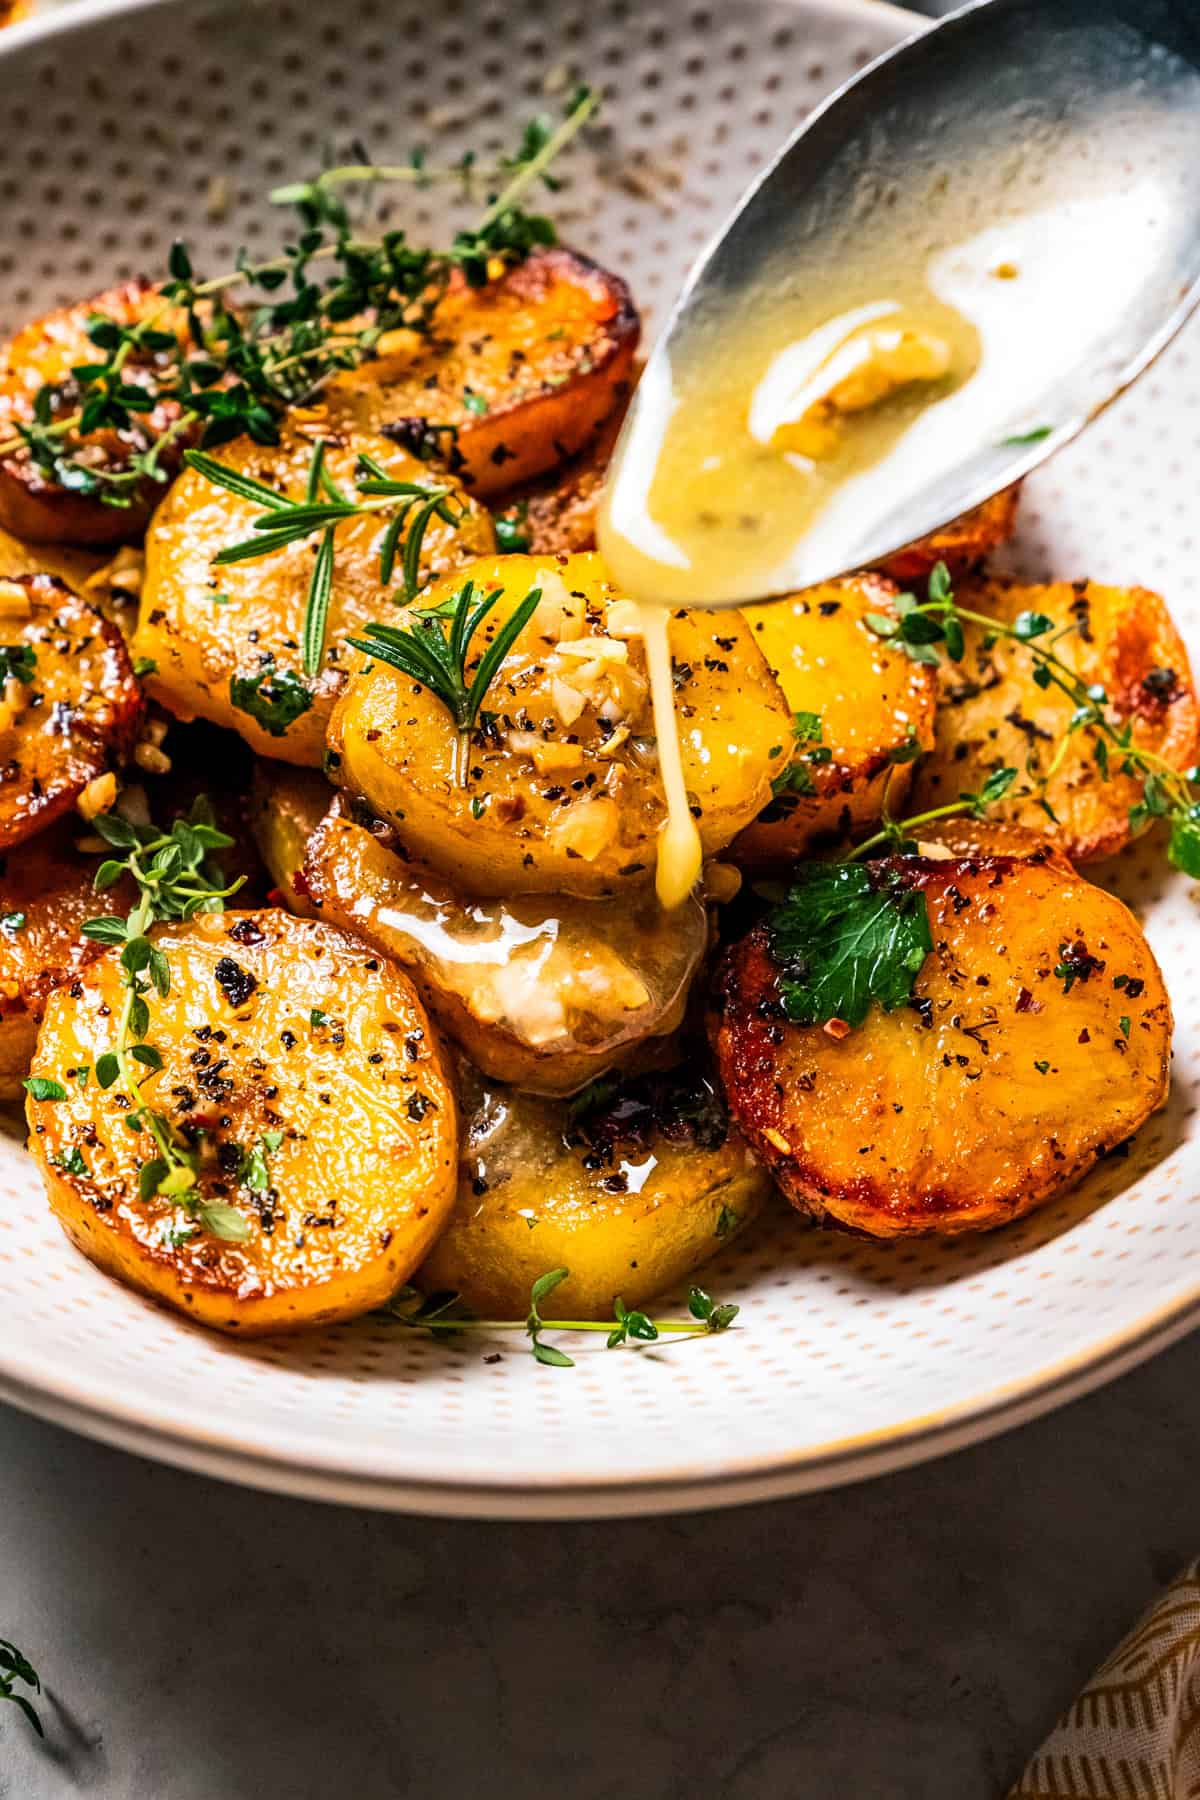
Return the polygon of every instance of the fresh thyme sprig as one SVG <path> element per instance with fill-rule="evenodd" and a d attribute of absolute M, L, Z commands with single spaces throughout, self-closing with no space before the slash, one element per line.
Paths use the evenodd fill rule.
<path fill-rule="evenodd" d="M 20 1682 L 39 1695 L 42 1690 L 40 1678 L 26 1656 L 9 1640 L 0 1638 L 0 1701 L 9 1701 L 19 1708 L 39 1737 L 45 1737 L 44 1729 L 37 1711 L 30 1700 L 13 1686 L 15 1682 Z"/>
<path fill-rule="evenodd" d="M 139 1169 L 139 1196 L 144 1202 L 158 1194 L 181 1207 L 212 1235 L 235 1243 L 249 1237 L 249 1225 L 235 1208 L 196 1199 L 197 1159 L 194 1148 L 146 1096 L 146 1084 L 164 1067 L 161 1053 L 149 1042 L 151 994 L 166 998 L 172 982 L 167 957 L 146 934 L 155 922 L 189 919 L 201 912 L 223 911 L 225 901 L 243 885 L 244 876 L 227 885 L 209 861 L 211 852 L 230 847 L 234 840 L 216 827 L 206 801 L 198 800 L 189 818 L 176 820 L 169 831 L 135 824 L 118 814 L 101 815 L 92 822 L 97 833 L 119 854 L 103 861 L 95 874 L 96 889 L 107 890 L 125 875 L 132 878 L 138 890 L 137 902 L 124 918 L 110 915 L 86 921 L 83 936 L 120 950 L 121 983 L 125 991 L 114 1047 L 98 1056 L 93 1073 L 100 1089 L 118 1086 L 129 1105 L 122 1122 L 133 1134 L 148 1134 L 154 1150 Z"/>
<path fill-rule="evenodd" d="M 336 527 L 345 521 L 391 511 L 392 515 L 379 549 L 380 583 L 390 586 L 399 553 L 405 599 L 411 601 L 421 592 L 420 563 L 425 537 L 434 517 L 457 529 L 466 511 L 453 501 L 451 488 L 428 481 L 394 480 L 372 456 L 360 455 L 356 480 L 358 498 L 351 499 L 334 483 L 325 465 L 327 442 L 320 439 L 314 447 L 303 500 L 290 501 L 271 487 L 226 465 L 202 450 L 190 450 L 184 454 L 188 465 L 207 480 L 264 509 L 251 522 L 252 537 L 222 548 L 213 559 L 215 565 L 227 566 L 268 556 L 318 531 L 322 533 L 307 592 L 301 639 L 303 673 L 310 677 L 320 673 L 333 585 Z"/>
<path fill-rule="evenodd" d="M 1177 770 L 1158 753 L 1134 742 L 1132 723 L 1122 723 L 1111 713 L 1111 701 L 1103 685 L 1087 683 L 1057 651 L 1057 645 L 1079 629 L 1075 622 L 1062 626 L 1044 614 L 1025 610 L 1010 623 L 957 604 L 945 564 L 939 563 L 930 576 L 926 602 L 910 594 L 898 596 L 895 615 L 868 614 L 867 623 L 876 634 L 901 646 L 912 659 L 937 666 L 943 654 L 957 664 L 965 653 L 964 625 L 980 628 L 984 654 L 1003 639 L 1027 649 L 1033 664 L 1032 679 L 1040 689 L 1055 688 L 1066 696 L 1073 708 L 1064 733 L 1044 771 L 1038 772 L 1039 804 L 1053 823 L 1058 823 L 1045 791 L 1077 734 L 1086 730 L 1092 737 L 1094 758 L 1102 780 L 1109 779 L 1115 764 L 1116 772 L 1142 781 L 1141 797 L 1130 809 L 1130 828 L 1137 831 L 1152 818 L 1163 818 L 1169 827 L 1168 858 L 1173 865 L 1194 878 L 1200 878 L 1200 769 Z"/>
<path fill-rule="evenodd" d="M 716 1303 L 704 1289 L 693 1285 L 688 1298 L 689 1319 L 653 1321 L 643 1310 L 627 1308 L 619 1295 L 613 1302 L 613 1317 L 607 1320 L 544 1319 L 540 1304 L 569 1276 L 569 1270 L 563 1266 L 539 1276 L 531 1286 L 529 1310 L 524 1320 L 484 1320 L 456 1314 L 457 1294 L 436 1294 L 423 1299 L 412 1288 L 404 1288 L 383 1311 L 404 1326 L 442 1337 L 473 1330 L 487 1333 L 519 1331 L 529 1337 L 531 1354 L 542 1365 L 565 1368 L 575 1367 L 573 1359 L 542 1338 L 546 1331 L 604 1332 L 606 1349 L 614 1349 L 632 1342 L 653 1342 L 665 1335 L 700 1336 L 727 1331 L 741 1311 L 737 1305 Z"/>
<path fill-rule="evenodd" d="M 0 457 L 25 449 L 48 481 L 115 506 L 131 506 L 147 482 L 161 484 L 170 477 L 163 458 L 178 438 L 198 434 L 203 449 L 246 435 L 260 443 L 275 443 L 284 410 L 311 400 L 330 377 L 372 356 L 384 334 L 402 327 L 426 333 L 454 276 L 483 286 L 497 261 L 510 264 L 556 239 L 551 221 L 516 204 L 536 180 L 555 187 L 548 166 L 594 112 L 598 97 L 582 87 L 572 95 L 558 127 L 541 118 L 527 125 L 518 152 L 498 167 L 506 182 L 472 230 L 459 233 L 445 252 L 413 247 L 400 229 L 367 238 L 357 234 L 339 191 L 346 183 L 432 179 L 421 159 L 399 168 L 362 161 L 274 191 L 273 200 L 298 209 L 300 230 L 280 255 L 254 263 L 241 251 L 232 271 L 199 278 L 183 242 L 171 247 L 161 306 L 131 324 L 96 313 L 86 325 L 100 358 L 74 366 L 65 382 L 44 385 L 34 397 L 32 415 L 0 449 Z M 71 441 L 105 429 L 128 434 L 120 466 L 113 466 Z M 175 416 L 151 434 L 149 415 L 167 403 Z M 163 317 L 174 307 L 182 313 L 186 330 L 166 330 Z M 250 303 L 235 310 L 226 298 L 232 289 L 246 289 Z M 451 174 L 470 175 L 474 161 L 466 157 Z M 334 272 L 322 280 L 312 269 L 331 263 Z"/>
<path fill-rule="evenodd" d="M 415 610 L 411 627 L 398 628 L 375 622 L 365 625 L 363 638 L 348 638 L 348 644 L 426 687 L 448 710 L 460 736 L 456 772 L 459 785 L 465 785 L 470 736 L 487 693 L 503 661 L 538 606 L 542 589 L 532 588 L 496 632 L 468 682 L 467 669 L 473 637 L 504 592 L 500 587 L 483 594 L 469 578 L 454 595 L 433 608 Z"/>

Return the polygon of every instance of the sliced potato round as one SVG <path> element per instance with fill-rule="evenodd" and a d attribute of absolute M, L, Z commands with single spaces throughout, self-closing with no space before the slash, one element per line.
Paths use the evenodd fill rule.
<path fill-rule="evenodd" d="M 59 581 L 42 575 L 0 581 L 0 804 L 0 850 L 20 842 L 72 808 L 84 789 L 130 751 L 142 708 L 142 695 L 120 632 Z"/>
<path fill-rule="evenodd" d="M 64 820 L 31 840 L 15 853 L 0 855 L 0 1100 L 21 1098 L 21 1084 L 29 1069 L 39 1020 L 51 989 L 69 981 L 99 952 L 99 946 L 80 936 L 83 923 L 100 912 L 126 909 L 134 902 L 131 888 L 122 881 L 99 901 L 93 882 L 97 859 L 84 857 L 74 848 L 81 829 Z"/>
<path fill-rule="evenodd" d="M 899 859 L 891 867 L 927 901 L 934 949 L 917 978 L 911 1003 L 889 1013 L 875 1006 L 849 1035 L 787 1020 L 767 925 L 760 925 L 729 953 L 714 991 L 712 1034 L 730 1112 L 797 1209 L 821 1220 L 881 1237 L 980 1230 L 1008 1223 L 1079 1179 L 1101 1155 L 1130 1136 L 1167 1097 L 1172 1012 L 1158 967 L 1137 922 L 1120 901 L 1049 860 L 984 857 L 956 860 Z"/>
<path fill-rule="evenodd" d="M 454 1290 L 478 1316 L 508 1318 L 525 1316 L 532 1283 L 550 1268 L 567 1267 L 571 1274 L 553 1293 L 556 1317 L 607 1318 L 615 1296 L 636 1307 L 677 1284 L 722 1248 L 758 1214 L 771 1190 L 771 1181 L 728 1119 L 710 1081 L 694 1072 L 645 1077 L 615 1087 L 586 1109 L 488 1084 L 464 1067 L 462 1144 L 457 1203 L 449 1225 L 415 1278 L 425 1292 Z"/>
<path fill-rule="evenodd" d="M 790 863 L 819 838 L 854 833 L 879 821 L 886 790 L 893 814 L 901 805 L 911 783 L 914 756 L 932 745 L 937 688 L 935 673 L 880 638 L 865 622 L 869 614 L 891 614 L 895 587 L 880 577 L 867 574 L 819 586 L 772 603 L 745 609 L 744 615 L 759 647 L 776 673 L 796 723 L 789 740 L 792 762 L 775 783 L 776 792 L 764 811 L 737 839 L 732 858 L 752 868 L 768 868 Z"/>
<path fill-rule="evenodd" d="M 251 827 L 257 847 L 273 883 L 273 894 L 294 913 L 311 917 L 313 910 L 303 870 L 308 841 L 336 797 L 327 780 L 319 772 L 260 762 L 256 768 L 250 807 Z"/>
<path fill-rule="evenodd" d="M 392 618 L 393 598 L 380 582 L 380 548 L 391 514 L 384 511 L 346 521 L 336 527 L 333 586 L 322 666 L 315 678 L 304 675 L 301 640 L 318 534 L 259 559 L 223 566 L 213 562 L 219 550 L 254 537 L 251 521 L 263 510 L 188 469 L 177 480 L 149 527 L 135 651 L 156 664 L 147 684 L 152 695 L 181 719 L 201 717 L 236 730 L 259 754 L 294 763 L 320 766 L 330 710 L 345 681 L 348 654 L 344 639 L 371 620 Z M 221 449 L 217 460 L 295 499 L 304 497 L 316 440 L 327 441 L 326 470 L 342 491 L 352 495 L 359 455 L 369 454 L 396 480 L 432 481 L 426 466 L 389 440 L 354 434 L 331 438 L 327 419 L 289 428 L 279 446 L 257 446 L 246 438 Z M 457 528 L 435 517 L 424 537 L 420 569 L 424 580 L 493 545 L 493 532 L 487 514 L 459 491 L 453 501 L 464 515 Z"/>
<path fill-rule="evenodd" d="M 440 878 L 404 859 L 394 835 L 382 826 L 383 839 L 354 816 L 353 808 L 339 798 L 310 837 L 300 885 L 325 919 L 355 931 L 407 968 L 437 1023 L 460 1042 L 485 1074 L 544 1093 L 569 1094 L 607 1070 L 625 1064 L 647 1039 L 663 1037 L 680 1025 L 690 985 L 708 945 L 708 922 L 704 903 L 695 896 L 668 914 L 648 887 L 613 902 L 557 897 L 464 901 Z"/>
<path fill-rule="evenodd" d="M 628 408 L 623 401 L 575 456 L 532 481 L 512 489 L 492 501 L 498 521 L 505 521 L 509 530 L 524 540 L 523 545 L 513 545 L 539 557 L 595 550 L 598 506 L 611 456 Z"/>
<path fill-rule="evenodd" d="M 1018 484 L 998 494 L 926 538 L 918 540 L 885 560 L 881 572 L 904 585 L 924 582 L 938 562 L 944 562 L 952 577 L 958 578 L 975 569 L 988 555 L 1011 538 L 1015 530 L 1020 489 Z"/>
<path fill-rule="evenodd" d="M 30 1146 L 46 1181 L 50 1204 L 71 1240 L 103 1269 L 203 1324 L 242 1335 L 296 1329 L 354 1316 L 384 1302 L 427 1252 L 453 1205 L 457 1143 L 456 1106 L 437 1040 L 407 977 L 354 938 L 325 925 L 270 910 L 205 916 L 153 932 L 171 970 L 170 993 L 152 1002 L 150 1039 L 164 1061 L 161 1073 L 144 1072 L 143 1097 L 200 1150 L 197 1202 L 234 1208 L 249 1226 L 243 1243 L 216 1237 L 166 1197 L 139 1198 L 139 1168 L 155 1154 L 149 1135 L 128 1130 L 120 1083 L 106 1090 L 68 1077 L 111 1049 L 122 997 L 117 953 L 105 952 L 47 1002 L 32 1073 L 67 1087 L 66 1100 L 28 1098 Z"/>
<path fill-rule="evenodd" d="M 1056 687 L 1040 688 L 1033 679 L 1035 664 L 1027 646 L 1003 638 L 985 650 L 983 629 L 971 627 L 962 663 L 943 667 L 933 752 L 918 767 L 911 802 L 915 812 L 936 807 L 979 788 L 994 769 L 1012 766 L 1022 773 L 1007 797 L 990 810 L 993 817 L 1047 835 L 1074 861 L 1111 855 L 1131 840 L 1129 810 L 1141 797 L 1141 781 L 1120 773 L 1120 753 L 1113 747 L 1106 777 L 1095 757 L 1095 738 L 1089 730 L 1075 733 L 1060 761 L 1057 755 L 1074 710 L 1072 701 Z M 1055 650 L 1086 683 L 1103 687 L 1117 722 L 1130 725 L 1134 744 L 1162 756 L 1174 769 L 1189 769 L 1200 754 L 1200 711 L 1187 653 L 1162 598 L 1142 588 L 1123 589 L 1082 582 L 1030 587 L 994 580 L 959 593 L 960 605 L 1010 623 L 1022 612 L 1040 613 L 1073 631 L 1055 641 Z"/>
<path fill-rule="evenodd" d="M 438 451 L 472 492 L 486 497 L 537 475 L 578 451 L 626 396 L 639 334 L 639 320 L 626 284 L 578 253 L 560 247 L 537 251 L 477 289 L 457 275 L 437 309 L 429 336 L 403 331 L 387 335 L 372 360 L 335 378 L 326 391 L 332 410 L 360 428 L 383 433 L 421 452 Z"/>
<path fill-rule="evenodd" d="M 652 883 L 665 810 L 642 642 L 628 600 L 610 614 L 618 598 L 597 555 L 579 555 L 547 563 L 525 556 L 480 559 L 431 590 L 430 606 L 457 595 L 468 578 L 480 596 L 498 588 L 502 596 L 474 637 L 468 657 L 468 679 L 499 629 L 533 588 L 542 592 L 540 605 L 495 675 L 482 704 L 488 716 L 471 732 L 464 759 L 451 713 L 429 689 L 375 661 L 354 676 L 331 721 L 329 769 L 334 779 L 364 797 L 396 826 L 406 847 L 472 893 L 507 896 L 538 892 L 603 898 Z M 672 615 L 671 642 L 685 781 L 705 853 L 715 854 L 760 810 L 787 755 L 791 715 L 747 624 L 737 614 L 693 612 Z"/>
<path fill-rule="evenodd" d="M 154 317 L 156 329 L 182 337 L 188 329 L 183 310 L 165 303 L 157 288 L 139 279 L 48 314 L 27 324 L 0 353 L 0 440 L 14 442 L 17 426 L 30 424 L 37 394 L 47 384 L 56 391 L 49 418 L 52 423 L 78 412 L 79 395 L 72 368 L 103 359 L 86 330 L 88 318 L 99 313 L 125 326 Z M 0 459 L 0 524 L 21 539 L 99 545 L 137 541 L 164 487 L 146 478 L 133 490 L 129 504 L 105 504 L 102 484 L 92 493 L 61 485 L 21 445 Z M 59 439 L 64 453 L 73 456 L 84 450 L 91 465 L 113 474 L 128 470 L 131 456 L 148 448 L 157 436 L 180 418 L 178 403 L 165 400 L 127 429 L 95 432 L 84 438 L 72 430 Z M 147 351 L 131 356 L 122 367 L 122 380 L 134 386 L 149 386 L 166 359 L 161 352 Z M 177 467 L 187 440 L 183 433 L 166 448 L 161 459 L 164 483 Z"/>

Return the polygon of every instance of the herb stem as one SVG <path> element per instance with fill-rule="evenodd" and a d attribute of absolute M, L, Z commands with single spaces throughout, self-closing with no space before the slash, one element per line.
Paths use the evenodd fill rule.
<path fill-rule="evenodd" d="M 883 828 L 859 844 L 841 860 L 848 862 L 863 860 L 874 849 L 881 844 L 897 842 L 898 838 L 910 836 L 915 828 L 943 819 L 975 811 L 977 806 L 977 798 L 972 795 L 900 821 L 887 821 Z"/>
<path fill-rule="evenodd" d="M 522 165 L 507 185 L 486 210 L 477 228 L 477 235 L 482 235 L 506 213 L 511 210 L 519 197 L 543 172 L 594 112 L 599 103 L 599 93 L 589 92 L 572 108 L 536 154 Z"/>

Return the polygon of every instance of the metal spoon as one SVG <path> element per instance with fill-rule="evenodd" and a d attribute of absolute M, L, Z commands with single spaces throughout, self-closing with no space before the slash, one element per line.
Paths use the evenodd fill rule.
<path fill-rule="evenodd" d="M 794 590 L 873 563 L 949 522 L 1028 473 L 1067 441 L 1142 372 L 1179 329 L 1200 299 L 1200 5 L 1197 0 L 977 0 L 885 54 L 833 94 L 790 138 L 695 265 L 644 373 L 616 450 L 602 523 L 601 548 L 666 537 L 654 520 L 650 488 L 658 447 L 699 373 L 720 379 L 722 343 L 745 340 L 790 293 L 812 313 L 812 295 L 856 245 L 871 245 L 881 268 L 908 256 L 925 260 L 932 284 L 980 326 L 980 370 L 956 393 L 922 409 L 886 460 L 886 481 L 847 483 L 773 562 L 678 552 L 679 584 L 663 596 L 724 605 Z M 984 265 L 1016 244 L 1022 280 L 986 283 L 1010 268 Z M 705 518 L 710 532 L 734 529 L 735 508 Z M 710 456 L 719 483 L 723 445 Z"/>

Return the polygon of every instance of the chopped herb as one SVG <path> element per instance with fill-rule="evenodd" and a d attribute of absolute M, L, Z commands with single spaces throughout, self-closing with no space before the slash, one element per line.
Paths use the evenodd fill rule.
<path fill-rule="evenodd" d="M 27 923 L 27 915 L 20 911 L 14 911 L 0 916 L 0 927 L 10 933 L 15 933 L 24 929 Z"/>
<path fill-rule="evenodd" d="M 89 1175 L 88 1167 L 81 1151 L 78 1146 L 73 1145 L 63 1156 L 53 1155 L 49 1159 L 53 1165 L 59 1168 L 67 1174 L 75 1177 Z"/>
<path fill-rule="evenodd" d="M 1119 1020 L 1119 1028 L 1123 1037 L 1127 1040 L 1130 1036 L 1131 1024 L 1131 1017 L 1122 1015 Z"/>
<path fill-rule="evenodd" d="M 1034 1062 L 1034 1067 L 1043 1075 L 1047 1074 L 1051 1066 L 1049 1061 L 1038 1060 Z"/>
<path fill-rule="evenodd" d="M 836 1018 L 853 1027 L 861 1024 L 873 1002 L 890 1011 L 906 1003 L 932 943 L 924 895 L 894 869 L 868 869 L 855 862 L 800 864 L 786 898 L 769 914 L 768 927 L 773 954 L 782 971 L 781 996 L 788 1017 L 798 1024 L 821 1024 Z"/>
<path fill-rule="evenodd" d="M 297 718 L 310 709 L 313 703 L 312 692 L 293 671 L 268 664 L 255 676 L 235 676 L 230 678 L 229 695 L 232 706 L 256 720 L 271 736 L 282 737 Z"/>
<path fill-rule="evenodd" d="M 158 664 L 155 658 L 142 656 L 135 659 L 133 665 L 133 672 L 136 677 L 141 678 L 158 672 Z"/>
<path fill-rule="evenodd" d="M 11 646 L 0 646 L 0 682 L 13 677 L 22 684 L 27 685 L 33 681 L 36 670 L 36 653 L 32 646 L 23 643 Z"/>
<path fill-rule="evenodd" d="M 67 1090 L 60 1082 L 51 1078 L 38 1076 L 25 1078 L 23 1085 L 35 1101 L 61 1101 L 67 1099 Z"/>

